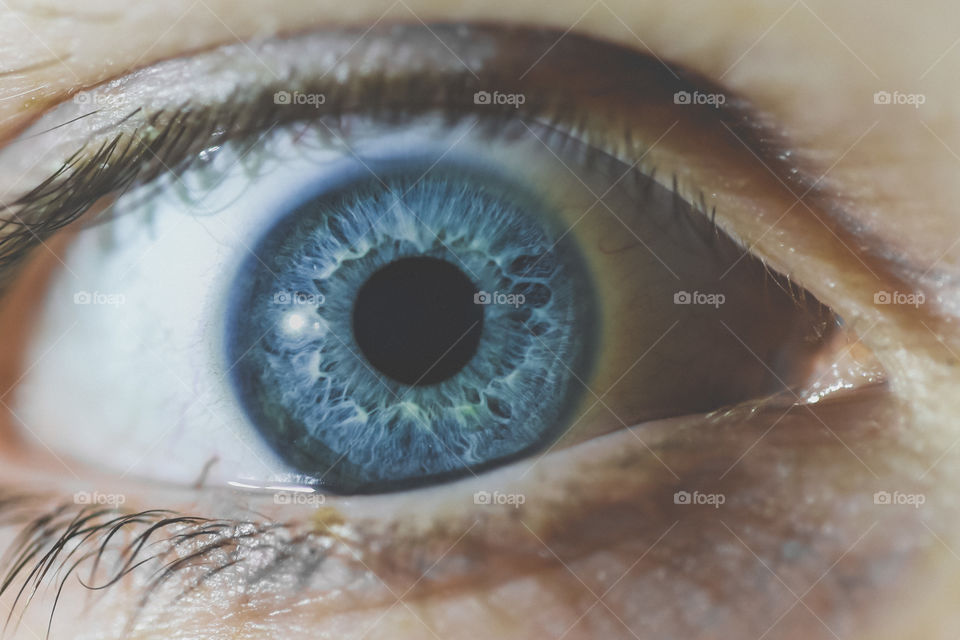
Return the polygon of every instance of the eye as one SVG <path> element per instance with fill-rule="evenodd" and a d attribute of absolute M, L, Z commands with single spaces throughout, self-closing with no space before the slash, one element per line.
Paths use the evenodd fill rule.
<path fill-rule="evenodd" d="M 671 178 L 656 177 L 657 159 L 675 163 L 699 136 L 710 155 L 724 119 L 716 100 L 694 105 L 675 97 L 700 88 L 657 63 L 598 43 L 578 43 L 612 70 L 601 87 L 576 60 L 577 46 L 564 45 L 521 81 L 492 50 L 537 51 L 548 39 L 539 33 L 483 31 L 444 33 L 461 51 L 454 57 L 401 29 L 382 33 L 359 50 L 347 50 L 330 75 L 303 61 L 305 51 L 344 48 L 326 35 L 263 44 L 262 54 L 286 79 L 232 79 L 229 93 L 220 84 L 230 68 L 230 48 L 160 66 L 62 106 L 24 135 L 24 140 L 87 113 L 76 136 L 88 139 L 62 172 L 21 202 L 59 211 L 85 211 L 85 225 L 55 235 L 59 258 L 38 252 L 31 268 L 46 278 L 20 281 L 12 294 L 38 310 L 25 349 L 32 366 L 20 376 L 15 414 L 61 454 L 113 472 L 181 484 L 202 480 L 248 487 L 295 486 L 335 493 L 379 493 L 441 483 L 657 418 L 701 413 L 784 394 L 792 403 L 843 333 L 831 311 L 742 250 Z M 213 86 L 180 102 L 148 89 L 183 72 Z M 415 72 L 381 59 L 392 50 L 418 52 Z M 88 433 L 62 431 L 77 414 L 93 425 Z M 483 73 L 463 68 L 463 60 L 479 61 Z M 126 104 L 136 94 L 144 105 Z"/>
<path fill-rule="evenodd" d="M 365 156 L 354 159 L 364 165 L 356 174 L 298 206 L 271 226 L 242 262 L 229 289 L 234 292 L 226 329 L 227 357 L 236 393 L 257 431 L 292 468 L 339 491 L 376 490 L 482 469 L 542 446 L 555 437 L 578 400 L 577 378 L 587 377 L 592 366 L 597 321 L 590 276 L 572 234 L 563 237 L 548 205 L 524 190 L 525 185 L 476 166 L 454 167 L 439 155 L 424 162 L 401 157 L 382 169 Z M 439 133 L 409 145 L 424 150 Z"/>

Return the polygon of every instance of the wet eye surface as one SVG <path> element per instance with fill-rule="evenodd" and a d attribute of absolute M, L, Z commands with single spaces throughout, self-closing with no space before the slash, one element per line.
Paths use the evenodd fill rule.
<path fill-rule="evenodd" d="M 17 385 L 16 415 L 61 454 L 115 471 L 183 485 L 194 481 L 255 487 L 283 484 L 339 494 L 390 492 L 449 481 L 651 420 L 700 413 L 784 394 L 792 402 L 841 330 L 831 311 L 745 252 L 669 180 L 656 179 L 656 158 L 676 156 L 695 139 L 715 140 L 721 114 L 711 105 L 679 105 L 672 96 L 689 84 L 656 63 L 595 44 L 613 65 L 611 87 L 622 78 L 642 79 L 642 95 L 603 96 L 571 61 L 583 44 L 562 46 L 520 85 L 494 89 L 460 67 L 463 59 L 480 60 L 499 78 L 490 32 L 446 34 L 464 48 L 454 60 L 400 30 L 379 37 L 415 49 L 441 89 L 428 93 L 402 69 L 374 78 L 343 80 L 384 50 L 349 51 L 336 77 L 322 78 L 291 52 L 331 43 L 309 39 L 264 45 L 265 60 L 287 70 L 288 84 L 257 78 L 231 88 L 239 104 L 202 107 L 212 96 L 195 96 L 197 106 L 163 110 L 167 97 L 144 95 L 148 108 L 132 112 L 123 101 L 141 89 L 137 78 L 90 96 L 112 108 L 90 113 L 83 132 L 120 129 L 106 149 L 121 154 L 152 144 L 121 190 L 105 179 L 84 228 L 63 234 L 62 265 L 49 262 L 42 295 L 30 287 L 37 318 L 24 352 L 32 365 Z M 210 52 L 190 73 L 224 75 L 230 52 Z M 76 102 L 35 126 L 38 131 L 75 117 Z M 85 415 L 92 431 L 67 434 L 59 427 Z M 158 74 L 179 72 L 172 60 Z"/>

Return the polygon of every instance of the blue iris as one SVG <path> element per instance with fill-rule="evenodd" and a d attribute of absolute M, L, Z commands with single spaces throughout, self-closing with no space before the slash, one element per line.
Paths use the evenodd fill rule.
<path fill-rule="evenodd" d="M 263 235 L 235 277 L 227 326 L 227 355 L 238 396 L 255 427 L 275 452 L 297 472 L 336 493 L 381 492 L 430 483 L 485 469 L 526 454 L 555 440 L 578 398 L 590 366 L 596 322 L 590 284 L 577 247 L 553 221 L 547 206 L 522 186 L 492 170 L 459 165 L 376 165 L 379 176 L 358 173 L 315 195 L 281 218 Z"/>

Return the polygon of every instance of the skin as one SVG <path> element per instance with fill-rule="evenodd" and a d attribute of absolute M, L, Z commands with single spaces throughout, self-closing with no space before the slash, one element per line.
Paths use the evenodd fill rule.
<path fill-rule="evenodd" d="M 954 604 L 960 588 L 960 530 L 954 490 L 958 432 L 955 405 L 960 332 L 955 323 L 960 217 L 956 216 L 960 105 L 953 86 L 960 64 L 949 3 L 926 2 L 922 8 L 868 3 L 656 2 L 554 3 L 550 11 L 514 2 L 411 2 L 391 7 L 387 20 L 514 21 L 598 36 L 689 68 L 747 98 L 788 140 L 796 161 L 818 183 L 816 191 L 774 178 L 757 159 L 755 189 L 736 188 L 723 165 L 664 157 L 661 165 L 701 184 L 723 227 L 838 312 L 887 371 L 887 385 L 811 409 L 765 410 L 659 423 L 637 434 L 627 429 L 545 457 L 530 474 L 518 466 L 419 494 L 335 501 L 321 510 L 242 501 L 186 491 L 166 492 L 98 476 L 98 486 L 124 492 L 130 509 L 165 507 L 188 513 L 234 517 L 255 512 L 328 537 L 349 558 L 346 534 L 360 532 L 366 543 L 389 545 L 386 552 L 364 554 L 356 575 L 375 576 L 360 605 L 330 597 L 318 586 L 237 604 L 220 586 L 135 637 L 209 636 L 245 638 L 328 634 L 332 637 L 602 637 L 761 637 L 947 638 L 960 632 Z M 313 2 L 242 2 L 84 3 L 6 4 L 0 41 L 0 97 L 28 92 L 29 99 L 0 100 L 0 140 L 9 140 L 40 112 L 73 92 L 159 60 L 243 39 L 338 24 L 371 24 L 389 5 Z M 137 598 L 136 584 L 113 589 L 85 611 L 88 594 L 74 583 L 62 597 L 71 637 L 109 637 Z M 2 465 L 0 485 L 25 486 L 32 482 L 69 495 L 74 479 L 56 460 L 40 457 Z M 479 489 L 524 493 L 528 506 L 490 511 L 480 520 L 469 497 Z M 27 612 L 17 637 L 42 637 L 51 596 L 43 592 Z M 676 506 L 674 491 L 695 489 L 727 496 L 723 508 Z M 928 302 L 920 307 L 873 304 L 877 291 L 923 292 Z M 874 92 L 923 93 L 924 106 L 875 105 Z M 873 504 L 878 490 L 924 495 L 922 507 Z M 16 532 L 4 530 L 4 547 Z M 39 270 L 29 282 L 43 284 Z"/>

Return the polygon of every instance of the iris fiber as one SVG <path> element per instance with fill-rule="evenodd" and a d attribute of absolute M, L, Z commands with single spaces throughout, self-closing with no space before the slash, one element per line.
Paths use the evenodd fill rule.
<path fill-rule="evenodd" d="M 377 492 L 420 484 L 485 469 L 551 443 L 579 395 L 591 361 L 591 338 L 596 324 L 587 273 L 575 243 L 554 226 L 549 209 L 529 191 L 491 170 L 412 163 L 381 167 L 379 177 L 360 173 L 306 200 L 276 222 L 259 241 L 236 275 L 228 321 L 228 356 L 239 399 L 261 435 L 292 468 L 335 492 Z M 376 285 L 377 278 L 417 265 L 423 285 L 437 291 L 418 290 L 413 283 Z M 435 353 L 408 355 L 415 363 L 404 363 L 404 338 L 418 340 Z M 414 336 L 417 315 L 442 335 L 433 343 L 427 331 Z M 365 332 L 357 326 L 358 315 L 374 325 Z M 375 345 L 378 341 L 398 347 L 392 355 Z M 436 358 L 458 350 L 452 361 Z"/>

